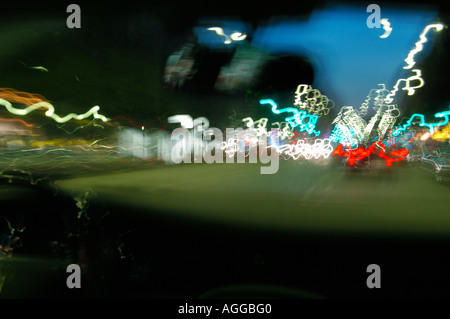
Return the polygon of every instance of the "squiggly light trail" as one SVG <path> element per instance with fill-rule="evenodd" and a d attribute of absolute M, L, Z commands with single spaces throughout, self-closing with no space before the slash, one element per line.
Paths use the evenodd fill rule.
<path fill-rule="evenodd" d="M 328 96 L 322 95 L 320 91 L 316 89 L 312 89 L 311 85 L 299 84 L 295 93 L 296 95 L 294 105 L 299 107 L 302 110 L 306 110 L 310 114 L 320 116 L 328 114 L 330 110 L 334 107 L 334 102 L 328 99 Z M 332 105 L 329 107 L 330 103 Z"/>
<path fill-rule="evenodd" d="M 206 30 L 215 31 L 217 35 L 224 36 L 226 40 L 223 42 L 226 44 L 231 44 L 233 39 L 234 42 L 235 41 L 241 41 L 245 39 L 246 39 L 247 35 L 240 32 L 235 32 L 230 35 L 225 34 L 223 29 L 219 27 L 211 27 Z"/>
<path fill-rule="evenodd" d="M 307 139 L 302 139 L 289 144 L 279 146 L 274 143 L 271 145 L 265 147 L 268 148 L 272 148 L 276 150 L 278 154 L 287 156 L 291 157 L 296 160 L 303 156 L 307 160 L 313 159 L 324 158 L 328 158 L 333 151 L 333 147 L 330 139 L 315 139 L 313 143 L 310 143 Z M 225 154 L 230 157 L 233 157 L 240 150 L 239 143 L 242 142 L 239 138 L 229 138 L 226 142 L 222 142 L 221 150 L 225 150 Z M 245 153 L 245 158 L 249 155 Z M 252 141 L 249 142 L 251 145 Z"/>
<path fill-rule="evenodd" d="M 71 131 L 66 130 L 64 127 L 65 123 L 61 125 L 57 125 L 57 127 L 65 132 L 65 133 L 70 135 L 73 134 L 79 130 L 91 125 L 95 127 L 101 127 L 103 130 L 104 128 L 103 126 L 96 123 L 96 119 L 94 117 L 88 124 L 84 125 L 80 125 L 76 127 L 76 128 Z"/>
<path fill-rule="evenodd" d="M 414 94 L 416 89 L 423 87 L 424 83 L 424 81 L 421 76 L 421 70 L 417 69 L 411 70 L 416 73 L 416 74 L 405 79 L 402 78 L 397 80 L 396 84 L 394 86 L 393 90 L 386 96 L 385 101 L 387 103 L 391 103 L 393 100 L 393 98 L 398 90 L 399 86 L 401 82 L 406 82 L 405 88 L 404 86 L 401 90 L 406 90 L 410 96 Z M 410 82 L 414 80 L 419 81 L 419 84 L 416 86 L 410 86 Z"/>
<path fill-rule="evenodd" d="M 414 113 L 416 114 L 411 115 L 410 119 L 403 125 L 399 127 L 396 127 L 393 133 L 394 136 L 396 136 L 403 132 L 410 126 L 411 126 L 414 118 L 419 118 L 420 120 L 421 121 L 417 124 L 422 127 L 424 126 L 429 128 L 430 133 L 434 133 L 434 128 L 440 126 L 445 126 L 448 122 L 449 124 L 450 116 L 450 111 L 445 111 L 443 112 L 439 112 L 434 115 L 437 118 L 443 118 L 443 121 L 435 123 L 427 123 L 425 120 L 425 116 L 422 114 Z"/>
<path fill-rule="evenodd" d="M 258 137 L 263 135 L 268 136 L 269 134 L 267 131 L 266 127 L 268 120 L 267 118 L 262 118 L 256 121 L 252 121 L 254 120 L 250 117 L 247 117 L 242 120 L 243 122 L 247 122 L 246 125 L 249 129 L 253 129 L 256 130 L 256 134 Z M 257 127 L 253 127 L 256 123 Z"/>
<path fill-rule="evenodd" d="M 42 108 L 46 108 L 47 110 L 45 113 L 46 116 L 51 118 L 59 123 L 64 123 L 72 119 L 81 120 L 92 116 L 101 120 L 106 123 L 109 119 L 102 115 L 97 112 L 101 108 L 98 106 L 93 106 L 90 110 L 83 114 L 79 114 L 71 113 L 63 117 L 61 117 L 54 113 L 55 109 L 53 105 L 49 103 L 44 101 L 33 104 L 24 109 L 20 109 L 13 107 L 11 103 L 6 100 L 0 98 L 0 105 L 2 105 L 11 113 L 17 115 L 26 115 L 35 110 Z"/>
<path fill-rule="evenodd" d="M 386 96 L 383 100 L 380 99 L 381 93 L 386 91 L 383 84 L 383 88 L 375 91 L 377 94 L 375 98 L 375 106 L 378 107 L 377 113 L 372 117 L 368 124 L 362 125 L 362 118 L 356 114 L 346 112 L 341 114 L 343 107 L 337 117 L 333 122 L 345 126 L 350 125 L 350 129 L 361 138 L 357 139 L 367 141 L 372 130 L 378 120 L 381 119 L 377 129 L 380 137 L 395 124 L 396 120 L 400 113 L 396 106 L 387 104 L 392 103 L 401 83 L 405 81 L 406 85 L 401 89 L 407 91 L 408 95 L 413 95 L 417 89 L 422 87 L 425 83 L 421 76 L 421 70 L 417 69 L 412 69 L 415 74 L 405 79 L 398 79 L 392 90 Z M 415 65 L 414 56 L 423 49 L 423 43 L 427 42 L 426 34 L 433 28 L 440 32 L 445 27 L 441 24 L 431 24 L 426 27 L 420 36 L 420 40 L 416 44 L 414 49 L 412 49 L 405 60 L 408 65 L 403 69 L 410 69 Z M 351 141 L 352 137 L 345 133 L 341 128 L 337 128 L 333 137 L 335 140 L 344 138 Z M 360 108 L 359 115 L 363 116 L 367 114 L 368 104 L 371 99 L 372 89 L 368 97 Z M 422 118 L 421 126 L 429 126 L 431 131 L 433 125 L 427 125 Z M 382 107 L 389 107 L 382 115 Z M 402 128 L 396 130 L 397 136 L 402 130 Z M 416 84 L 415 86 L 410 83 L 414 81 Z M 438 117 L 444 116 L 446 114 L 440 114 Z M 394 114 L 396 110 L 398 114 Z"/>
<path fill-rule="evenodd" d="M 383 18 L 385 19 L 381 19 L 380 22 L 383 26 L 383 28 L 385 31 L 385 33 L 379 37 L 382 38 L 387 38 L 391 33 L 393 29 L 390 27 L 391 25 L 387 18 Z"/>
<path fill-rule="evenodd" d="M 379 157 L 384 158 L 387 167 L 392 166 L 392 163 L 404 160 L 409 152 L 407 149 L 401 149 L 391 152 L 389 156 L 385 153 L 386 149 L 385 144 L 378 142 L 374 142 L 371 146 L 366 149 L 363 147 L 359 147 L 354 150 L 343 150 L 343 145 L 341 144 L 333 151 L 332 156 L 344 156 L 348 158 L 347 162 L 351 166 L 355 166 L 356 162 L 368 157 L 373 153 L 377 151 Z"/>
<path fill-rule="evenodd" d="M 419 52 L 423 50 L 423 43 L 427 42 L 426 34 L 433 28 L 437 31 L 440 31 L 445 27 L 441 24 L 431 24 L 427 26 L 426 26 L 420 36 L 420 40 L 415 44 L 415 48 L 411 50 L 407 58 L 404 60 L 408 65 L 402 68 L 406 69 L 410 69 L 415 65 L 414 56 Z"/>
<path fill-rule="evenodd" d="M 290 112 L 294 114 L 293 116 L 287 117 L 285 119 L 293 128 L 299 126 L 299 131 L 306 131 L 310 134 L 315 134 L 317 137 L 321 132 L 315 130 L 315 125 L 317 121 L 318 117 L 317 115 L 311 115 L 306 113 L 306 111 L 299 111 L 298 109 L 290 107 L 284 108 L 279 110 L 277 104 L 271 99 L 262 99 L 259 104 L 269 104 L 273 107 L 271 109 L 273 113 L 278 114 L 286 112 Z M 307 122 L 305 124 L 304 121 L 306 118 Z"/>
<path fill-rule="evenodd" d="M 382 137 L 383 136 L 384 136 L 387 131 L 392 128 L 395 123 L 397 119 L 400 115 L 400 111 L 397 109 L 395 105 L 389 105 L 387 109 L 384 112 L 379 123 L 377 130 L 378 136 Z"/>
<path fill-rule="evenodd" d="M 345 125 L 341 124 L 338 123 L 333 130 L 329 138 L 330 138 L 331 141 L 340 143 L 346 145 L 344 146 L 352 147 L 356 147 L 358 146 L 358 142 L 360 139 L 357 133 L 350 128 Z"/>
<path fill-rule="evenodd" d="M 296 131 L 293 131 L 294 127 L 293 129 L 287 122 L 275 122 L 271 124 L 273 125 L 272 126 L 276 125 L 278 126 L 276 135 L 282 140 L 287 139 L 291 139 L 299 135 L 300 134 Z"/>
<path fill-rule="evenodd" d="M 415 93 L 415 89 L 422 87 L 424 85 L 424 81 L 421 77 L 421 69 L 413 69 L 412 71 L 416 73 L 416 74 L 405 79 L 399 79 L 394 86 L 394 87 L 390 94 L 385 99 L 386 103 L 391 103 L 396 93 L 401 82 L 406 81 L 406 86 L 402 90 L 408 91 L 408 95 L 412 95 Z M 410 51 L 406 59 L 404 61 L 408 64 L 402 68 L 405 69 L 411 69 L 416 63 L 414 60 L 415 55 L 419 52 L 423 50 L 423 43 L 427 42 L 426 34 L 433 28 L 437 31 L 440 31 L 445 27 L 441 24 L 431 24 L 425 27 L 425 28 L 419 37 L 421 39 L 415 44 L 415 48 Z M 414 80 L 419 81 L 418 86 L 410 86 L 410 82 Z"/>
<path fill-rule="evenodd" d="M 336 135 L 332 138 L 338 138 L 344 137 L 347 139 L 351 140 L 355 138 L 359 141 L 363 140 L 364 135 L 364 131 L 367 125 L 366 123 L 351 106 L 342 107 L 332 124 L 341 125 L 335 130 Z M 348 130 L 343 129 L 348 127 Z"/>
<path fill-rule="evenodd" d="M 229 36 L 225 34 L 222 28 L 218 27 L 211 27 L 206 30 L 215 31 L 218 35 L 226 37 L 225 38 L 224 44 L 230 44 L 232 42 Z"/>
<path fill-rule="evenodd" d="M 246 125 L 249 129 L 255 130 L 257 136 L 270 136 L 272 133 L 268 132 L 266 127 L 268 120 L 267 118 L 262 118 L 254 122 L 251 117 L 247 117 L 242 120 L 243 122 L 247 122 Z M 287 138 L 290 139 L 294 137 L 293 128 L 286 122 L 275 122 L 270 125 L 274 126 L 278 126 L 276 129 L 276 136 L 283 140 Z"/>
<path fill-rule="evenodd" d="M 368 97 L 361 107 L 359 114 L 366 113 L 370 101 L 373 101 L 374 107 L 377 111 L 375 115 L 371 118 L 369 122 L 365 128 L 363 134 L 363 141 L 366 142 L 369 140 L 371 133 L 377 122 L 379 120 L 377 131 L 379 137 L 382 138 L 386 132 L 392 128 L 401 113 L 397 106 L 393 104 L 387 104 L 386 94 L 390 91 L 386 89 L 384 84 L 378 84 L 382 86 L 382 89 L 375 90 L 376 94 L 375 96 L 372 95 L 374 90 L 371 90 Z"/>
<path fill-rule="evenodd" d="M 307 160 L 314 158 L 317 159 L 321 157 L 328 158 L 333 151 L 333 147 L 330 139 L 315 139 L 313 144 L 309 143 L 306 139 L 303 139 L 291 144 L 287 144 L 280 146 L 273 145 L 267 147 L 269 148 L 271 147 L 276 149 L 278 153 L 292 157 L 295 160 L 299 159 L 302 155 Z"/>
<path fill-rule="evenodd" d="M 227 142 L 222 142 L 221 150 L 225 150 L 225 154 L 230 157 L 230 158 L 234 156 L 234 154 L 238 152 L 239 151 L 239 147 L 238 142 L 239 144 L 239 139 L 235 138 L 231 138 L 226 141 Z"/>

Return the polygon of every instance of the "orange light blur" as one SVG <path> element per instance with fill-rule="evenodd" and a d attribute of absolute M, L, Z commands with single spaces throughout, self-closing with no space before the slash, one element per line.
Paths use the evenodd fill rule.
<path fill-rule="evenodd" d="M 46 102 L 52 102 L 46 99 L 46 98 L 39 94 L 33 93 L 29 93 L 20 91 L 10 88 L 0 88 L 0 98 L 1 98 L 8 101 L 12 103 L 17 103 L 27 105 L 25 106 L 30 106 L 37 103 L 45 101 Z M 42 107 L 42 109 L 47 109 L 44 107 Z"/>
<path fill-rule="evenodd" d="M 14 119 L 4 118 L 0 117 L 0 122 L 19 122 L 21 123 L 27 127 L 32 128 L 30 127 L 34 127 L 34 124 L 27 123 L 27 122 L 21 119 Z"/>

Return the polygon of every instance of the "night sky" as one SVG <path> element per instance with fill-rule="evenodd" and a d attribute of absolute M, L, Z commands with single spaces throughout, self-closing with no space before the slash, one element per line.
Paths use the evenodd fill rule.
<path fill-rule="evenodd" d="M 392 39 L 378 39 L 380 30 L 369 29 L 364 25 L 367 15 L 364 3 L 351 3 L 354 9 L 339 13 L 321 3 L 304 6 L 282 3 L 273 10 L 263 6 L 256 8 L 249 6 L 204 7 L 199 5 L 132 2 L 126 5 L 98 3 L 94 5 L 80 2 L 82 21 L 82 29 L 67 29 L 65 22 L 67 15 L 65 5 L 31 4 L 23 8 L 15 4 L 3 11 L 0 58 L 0 72 L 7 75 L 1 79 L 1 86 L 41 94 L 54 103 L 61 112 L 81 112 L 97 104 L 108 117 L 123 115 L 140 122 L 163 118 L 179 113 L 206 116 L 219 126 L 228 125 L 227 120 L 234 109 L 255 117 L 269 114 L 258 109 L 256 98 L 250 102 L 242 95 L 224 95 L 210 90 L 205 92 L 173 91 L 163 88 L 164 65 L 168 56 L 192 39 L 194 28 L 201 18 L 212 16 L 224 20 L 230 17 L 238 18 L 252 27 L 254 44 L 291 59 L 296 58 L 312 61 L 314 85 L 336 102 L 335 113 L 344 105 L 360 106 L 369 90 L 385 78 L 388 85 L 401 73 L 402 59 L 418 38 L 417 31 L 424 27 L 407 28 L 413 21 L 423 26 L 437 17 L 445 24 L 449 16 L 437 6 L 430 6 L 428 10 L 406 12 L 390 7 L 382 12 L 382 17 L 389 16 L 394 25 L 396 21 L 404 27 L 393 25 Z M 449 42 L 448 32 L 442 31 L 429 44 L 428 57 L 420 62 L 426 84 L 412 97 L 405 98 L 400 104 L 405 115 L 419 112 L 431 115 L 447 109 L 449 102 L 445 87 L 448 80 L 448 64 L 446 60 Z M 276 87 L 281 102 L 293 99 L 292 83 L 300 83 L 303 75 L 287 63 L 280 67 L 271 68 L 264 76 L 273 83 L 265 83 L 265 87 Z M 354 32 L 343 38 L 336 38 L 340 29 Z M 41 72 L 25 66 L 45 66 L 50 72 Z M 355 30 L 355 23 L 359 18 L 363 27 Z M 203 64 L 217 62 L 214 57 Z M 313 8 L 322 12 L 319 17 Z M 308 34 L 301 25 L 307 25 Z M 312 12 L 313 21 L 307 19 Z M 375 41 L 374 48 L 367 47 Z"/>

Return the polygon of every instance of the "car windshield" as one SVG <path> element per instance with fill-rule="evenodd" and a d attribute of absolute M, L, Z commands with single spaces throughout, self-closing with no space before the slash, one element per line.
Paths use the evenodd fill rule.
<path fill-rule="evenodd" d="M 446 252 L 449 246 L 450 114 L 448 90 L 449 14 L 440 3 L 412 1 L 367 3 L 351 1 L 281 2 L 270 6 L 221 3 L 203 7 L 192 3 L 146 3 L 10 4 L 0 12 L 0 72 L 2 76 L 0 92 L 0 298 L 129 298 L 194 300 L 201 299 L 428 297 L 449 297 L 447 271 L 450 261 Z"/>

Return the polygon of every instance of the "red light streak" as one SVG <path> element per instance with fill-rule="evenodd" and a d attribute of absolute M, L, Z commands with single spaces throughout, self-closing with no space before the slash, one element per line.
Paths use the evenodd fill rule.
<path fill-rule="evenodd" d="M 348 157 L 348 163 L 350 166 L 354 166 L 356 162 L 368 157 L 373 153 L 378 154 L 378 156 L 385 159 L 386 165 L 388 167 L 392 166 L 392 163 L 404 160 L 409 153 L 407 149 L 401 149 L 393 151 L 388 155 L 385 152 L 385 144 L 378 142 L 374 142 L 369 148 L 359 147 L 354 150 L 343 150 L 343 146 L 341 143 L 332 153 L 333 156 L 343 156 Z M 375 148 L 378 147 L 378 149 Z"/>
<path fill-rule="evenodd" d="M 144 124 L 140 125 L 135 124 L 132 120 L 124 116 L 118 116 L 113 118 L 112 117 L 111 121 L 121 118 L 126 120 L 130 122 L 134 127 L 142 128 L 150 124 L 158 121 L 163 123 L 165 125 L 159 130 L 162 130 L 166 128 L 167 127 L 167 123 L 162 120 L 159 119 L 148 122 Z"/>

